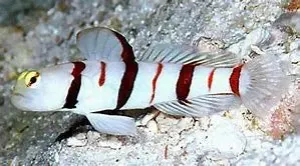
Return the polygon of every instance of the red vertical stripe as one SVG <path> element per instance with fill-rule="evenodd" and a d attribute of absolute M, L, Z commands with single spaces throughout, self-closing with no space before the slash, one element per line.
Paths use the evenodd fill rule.
<path fill-rule="evenodd" d="M 117 103 L 116 110 L 120 109 L 125 105 L 129 98 L 132 92 L 134 84 L 138 70 L 138 65 L 135 61 L 135 57 L 132 48 L 125 38 L 125 37 L 118 33 L 119 32 L 112 31 L 117 38 L 120 42 L 122 46 L 123 50 L 121 54 L 121 57 L 125 64 L 125 70 L 121 83 L 119 90 Z"/>
<path fill-rule="evenodd" d="M 78 102 L 77 98 L 80 90 L 81 84 L 81 73 L 85 68 L 85 64 L 82 62 L 73 62 L 74 66 L 72 73 L 71 73 L 74 78 L 72 81 L 70 86 L 68 92 L 65 103 L 63 107 L 64 108 L 76 108 L 76 106 L 75 106 Z"/>
<path fill-rule="evenodd" d="M 156 73 L 152 81 L 152 93 L 151 97 L 150 104 L 153 102 L 155 95 L 156 91 L 155 93 L 156 89 L 156 84 L 159 76 L 160 76 L 163 66 L 161 63 L 159 63 L 156 70 Z"/>
<path fill-rule="evenodd" d="M 120 42 L 123 48 L 123 50 L 121 56 L 124 62 L 127 63 L 129 62 L 130 63 L 135 61 L 135 58 L 132 48 L 128 42 L 127 42 L 126 38 L 117 32 L 113 31 L 113 32 Z"/>
<path fill-rule="evenodd" d="M 100 63 L 101 67 L 100 66 L 101 70 L 100 75 L 98 83 L 99 83 L 99 86 L 103 86 L 105 82 L 106 74 L 106 63 L 101 61 Z"/>
<path fill-rule="evenodd" d="M 187 102 L 186 99 L 187 98 L 190 91 L 190 87 L 192 82 L 193 73 L 194 71 L 195 65 L 187 64 L 188 65 L 183 65 L 181 69 L 177 83 L 176 88 L 177 99 L 181 101 Z"/>
<path fill-rule="evenodd" d="M 213 69 L 212 70 L 209 75 L 208 80 L 208 88 L 210 92 L 212 84 L 213 81 L 214 73 L 216 69 L 215 68 Z"/>
<path fill-rule="evenodd" d="M 121 81 L 121 84 L 119 90 L 118 96 L 117 105 L 115 109 L 118 110 L 122 108 L 125 105 L 129 98 L 132 92 L 134 85 L 135 80 L 137 75 L 138 69 L 138 63 L 137 63 L 134 61 L 129 63 L 130 62 L 125 63 L 125 71 L 123 77 Z"/>
<path fill-rule="evenodd" d="M 231 89 L 234 94 L 238 96 L 240 96 L 239 89 L 239 81 L 242 67 L 244 66 L 242 65 L 240 65 L 234 68 L 233 69 L 232 73 L 229 80 L 230 82 Z"/>
<path fill-rule="evenodd" d="M 125 71 L 123 76 L 121 82 L 118 94 L 117 105 L 115 109 L 117 110 L 122 108 L 125 105 L 129 98 L 131 94 L 133 89 L 134 83 L 138 70 L 138 65 L 135 61 L 135 57 L 132 48 L 125 38 L 125 37 L 118 33 L 118 32 L 107 29 L 110 30 L 112 32 L 119 41 L 122 46 L 122 50 L 123 48 L 121 55 L 120 55 L 125 64 Z M 99 79 L 99 83 L 100 85 L 100 81 Z"/>

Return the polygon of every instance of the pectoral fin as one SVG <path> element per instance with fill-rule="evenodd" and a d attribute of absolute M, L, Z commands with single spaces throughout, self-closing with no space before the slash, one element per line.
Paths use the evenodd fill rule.
<path fill-rule="evenodd" d="M 135 135 L 136 133 L 136 129 L 135 120 L 132 118 L 125 116 L 114 115 L 110 115 L 95 113 L 91 113 L 87 114 L 87 117 L 90 122 L 95 129 L 100 132 L 115 135 Z"/>

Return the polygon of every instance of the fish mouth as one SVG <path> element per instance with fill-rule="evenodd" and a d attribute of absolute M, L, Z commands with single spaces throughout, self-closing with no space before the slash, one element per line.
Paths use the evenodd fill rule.
<path fill-rule="evenodd" d="M 27 99 L 23 94 L 15 92 L 13 92 L 10 99 L 11 104 L 18 109 L 25 111 L 30 111 L 26 106 L 26 103 L 25 105 L 23 104 L 28 102 L 26 102 L 27 100 Z"/>
<path fill-rule="evenodd" d="M 23 94 L 15 92 L 13 92 L 12 95 L 15 96 L 25 97 Z"/>

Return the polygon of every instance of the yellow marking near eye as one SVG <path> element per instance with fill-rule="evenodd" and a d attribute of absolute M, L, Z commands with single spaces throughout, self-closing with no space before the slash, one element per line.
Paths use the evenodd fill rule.
<path fill-rule="evenodd" d="M 24 78 L 28 72 L 29 71 L 25 71 L 21 73 L 17 79 L 18 80 L 24 79 Z"/>
<path fill-rule="evenodd" d="M 30 87 L 35 84 L 40 80 L 40 76 L 39 72 L 35 71 L 30 71 L 26 73 L 24 77 L 25 77 L 25 80 L 24 80 L 27 87 Z"/>

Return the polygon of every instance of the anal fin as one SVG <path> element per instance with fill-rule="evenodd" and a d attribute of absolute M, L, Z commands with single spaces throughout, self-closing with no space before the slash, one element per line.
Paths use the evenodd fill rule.
<path fill-rule="evenodd" d="M 235 106 L 240 105 L 240 100 L 235 96 L 231 94 L 208 94 L 210 95 L 206 95 L 191 99 L 186 100 L 186 102 L 174 101 L 164 103 L 156 104 L 155 103 L 154 107 L 163 112 L 168 114 L 181 116 L 200 117 L 210 115 L 218 112 L 225 111 Z"/>
<path fill-rule="evenodd" d="M 132 118 L 125 116 L 113 115 L 109 115 L 98 113 L 90 113 L 86 115 L 88 119 L 94 128 L 98 131 L 104 133 L 115 135 L 135 135 L 136 133 L 136 129 L 135 120 Z"/>

